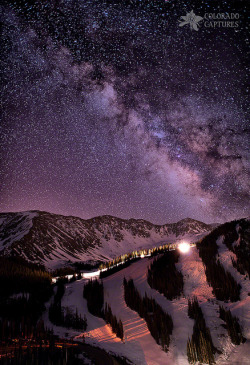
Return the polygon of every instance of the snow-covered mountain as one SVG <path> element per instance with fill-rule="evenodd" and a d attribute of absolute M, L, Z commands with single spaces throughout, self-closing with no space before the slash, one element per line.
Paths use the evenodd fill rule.
<path fill-rule="evenodd" d="M 7 213 L 0 213 L 0 255 L 8 256 L 12 254 L 21 256 L 29 261 L 42 263 L 49 268 L 60 266 L 64 264 L 68 261 L 89 261 L 104 260 L 113 258 L 119 255 L 143 248 L 148 248 L 165 243 L 178 241 L 184 239 L 190 241 L 195 241 L 213 228 L 207 224 L 188 218 L 184 219 L 176 223 L 161 225 L 155 225 L 145 220 L 139 219 L 131 219 L 127 220 L 105 215 L 86 220 L 75 217 L 58 215 L 45 212 L 35 211 L 27 211 L 29 212 Z"/>
<path fill-rule="evenodd" d="M 225 300 L 218 300 L 214 292 L 214 288 L 208 280 L 206 266 L 200 255 L 201 244 L 191 248 L 189 252 L 180 254 L 176 267 L 183 276 L 184 285 L 183 294 L 171 301 L 150 286 L 147 280 L 148 269 L 155 258 L 144 258 L 117 272 L 103 279 L 104 291 L 104 302 L 109 305 L 114 315 L 123 322 L 124 336 L 123 342 L 111 331 L 111 327 L 101 318 L 96 317 L 89 312 L 86 299 L 82 295 L 82 289 L 89 279 L 85 278 L 66 285 L 64 295 L 62 299 L 62 306 L 69 308 L 73 313 L 77 310 L 82 317 L 86 316 L 88 325 L 87 330 L 84 334 L 85 342 L 129 359 L 133 365 L 190 365 L 187 354 L 187 343 L 194 333 L 194 319 L 190 318 L 188 311 L 188 300 L 196 297 L 202 312 L 213 343 L 217 350 L 214 355 L 215 365 L 248 365 L 250 349 L 250 286 L 248 270 L 250 241 L 250 223 L 247 218 L 223 224 L 202 240 L 210 246 L 214 261 L 219 260 L 222 267 L 229 273 L 240 287 L 240 296 L 237 301 Z M 160 307 L 173 318 L 173 330 L 170 340 L 169 352 L 165 352 L 156 342 L 150 332 L 146 322 L 137 312 L 126 305 L 123 282 L 124 278 L 133 279 L 135 287 L 141 296 L 153 298 Z M 238 319 L 244 339 L 242 342 L 236 345 L 231 338 L 233 332 L 229 330 L 225 321 L 220 314 L 221 306 Z M 62 338 L 68 336 L 82 342 L 83 334 L 81 330 L 66 329 L 52 324 L 48 318 L 48 304 L 47 311 L 42 315 L 46 326 L 53 329 L 55 334 Z M 220 286 L 226 286 L 226 282 L 218 276 Z M 198 364 L 208 364 L 207 360 Z M 92 273 L 94 278 L 96 273 Z"/>

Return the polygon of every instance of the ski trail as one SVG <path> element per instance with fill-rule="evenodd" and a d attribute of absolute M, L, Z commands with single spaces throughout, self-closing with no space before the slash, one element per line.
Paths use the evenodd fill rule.
<path fill-rule="evenodd" d="M 105 298 L 110 304 L 114 314 L 123 321 L 124 326 L 128 339 L 133 338 L 133 333 L 137 332 L 137 339 L 144 352 L 146 360 L 149 365 L 154 364 L 161 365 L 165 364 L 174 365 L 188 365 L 186 351 L 187 339 L 192 335 L 193 321 L 187 316 L 187 299 L 182 298 L 171 301 L 167 300 L 162 294 L 151 288 L 147 282 L 147 268 L 152 260 L 143 259 L 124 270 L 104 279 L 105 294 Z M 153 347 L 150 348 L 145 336 L 145 329 L 146 323 L 141 319 L 145 323 L 139 327 L 138 317 L 128 321 L 125 314 L 126 309 L 122 308 L 125 304 L 123 297 L 123 292 L 122 283 L 124 276 L 128 279 L 133 278 L 136 287 L 143 297 L 146 292 L 149 297 L 153 297 L 160 306 L 168 313 L 172 316 L 174 327 L 170 340 L 170 345 L 168 353 L 163 352 L 149 333 L 149 335 L 153 341 Z M 128 313 L 126 315 L 132 315 Z M 147 333 L 148 331 L 146 326 Z"/>
<path fill-rule="evenodd" d="M 168 354 L 162 350 L 160 346 L 155 342 L 148 329 L 146 323 L 137 313 L 126 306 L 123 293 L 123 280 L 124 276 L 129 279 L 134 272 L 141 272 L 141 266 L 138 262 L 131 265 L 127 268 L 113 275 L 108 277 L 103 280 L 105 291 L 105 301 L 107 301 L 111 307 L 113 314 L 117 316 L 117 318 L 122 320 L 124 328 L 125 338 L 125 343 L 133 344 L 134 350 L 139 349 L 139 353 L 144 355 L 139 357 L 135 363 L 135 365 L 157 365 L 170 364 Z M 140 264 L 148 261 L 144 259 L 140 261 Z"/>

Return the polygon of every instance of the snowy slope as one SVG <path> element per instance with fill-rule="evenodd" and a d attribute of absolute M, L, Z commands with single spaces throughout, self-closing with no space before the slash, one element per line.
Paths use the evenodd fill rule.
<path fill-rule="evenodd" d="M 16 213 L 4 213 L 0 214 L 0 255 L 7 255 L 14 254 L 23 257 L 33 262 L 43 263 L 46 267 L 51 268 L 59 267 L 69 262 L 107 260 L 132 251 L 143 248 L 151 248 L 162 243 L 169 243 L 184 239 L 190 241 L 195 241 L 203 235 L 211 230 L 211 226 L 205 224 L 188 218 L 175 223 L 158 226 L 144 220 L 138 220 L 132 219 L 126 220 L 110 216 L 103 216 L 85 220 L 75 217 L 69 217 L 37 211 L 32 212 Z"/>
<path fill-rule="evenodd" d="M 241 290 L 240 301 L 233 303 L 223 303 L 224 307 L 231 310 L 232 314 L 238 317 L 241 325 L 243 329 L 244 336 L 247 340 L 246 343 L 239 346 L 235 346 L 231 344 L 228 345 L 231 351 L 225 354 L 221 358 L 220 364 L 225 365 L 229 363 L 238 365 L 245 364 L 250 364 L 250 299 L 250 284 L 249 279 L 246 275 L 242 275 L 233 267 L 231 257 L 237 260 L 236 256 L 233 252 L 229 251 L 224 243 L 223 245 L 224 237 L 220 236 L 217 242 L 218 247 L 219 245 L 218 254 L 220 261 L 226 270 L 229 271 L 236 281 L 237 283 L 241 285 Z M 233 246 L 237 244 L 237 240 L 233 245 Z"/>
<path fill-rule="evenodd" d="M 105 279 L 104 278 L 105 297 L 106 301 L 110 304 L 113 312 L 117 317 L 123 319 L 126 341 L 136 341 L 139 345 L 144 354 L 145 360 L 145 364 L 155 365 L 162 364 L 178 365 L 179 364 L 187 365 L 186 350 L 186 343 L 188 338 L 192 333 L 193 321 L 187 317 L 187 300 L 183 298 L 170 301 L 155 290 L 151 289 L 147 282 L 146 274 L 148 265 L 150 265 L 151 260 L 144 259 L 132 265 L 125 270 Z M 154 298 L 163 309 L 172 316 L 174 326 L 174 330 L 171 338 L 170 349 L 168 353 L 163 352 L 153 339 L 148 330 L 144 320 L 140 318 L 137 314 L 126 307 L 123 297 L 122 281 L 124 276 L 128 279 L 133 278 L 136 287 L 143 296 L 147 293 L 148 297 Z"/>
<path fill-rule="evenodd" d="M 86 342 L 130 359 L 134 365 L 188 365 L 186 350 L 187 341 L 192 335 L 194 321 L 188 317 L 188 298 L 197 297 L 215 346 L 220 352 L 215 355 L 216 365 L 249 365 L 250 341 L 250 284 L 248 275 L 242 275 L 233 267 L 231 258 L 237 259 L 235 255 L 224 243 L 224 236 L 219 233 L 216 239 L 219 260 L 224 267 L 242 287 L 239 302 L 223 302 L 216 299 L 207 281 L 203 264 L 196 247 L 192 247 L 188 253 L 181 253 L 177 266 L 178 270 L 182 272 L 184 280 L 184 292 L 182 297 L 170 301 L 147 284 L 147 269 L 153 258 L 144 258 L 132 264 L 128 267 L 104 279 L 104 293 L 105 301 L 111 306 L 113 314 L 122 321 L 124 327 L 125 341 L 122 341 L 113 334 L 110 327 L 103 320 L 92 315 L 88 311 L 86 301 L 83 297 L 83 285 L 92 277 L 98 276 L 98 272 L 88 273 L 80 280 L 66 285 L 66 289 L 62 301 L 62 306 L 69 306 L 73 311 L 77 310 L 82 316 L 86 315 L 88 326 L 84 336 Z M 153 297 L 162 308 L 172 316 L 174 326 L 170 341 L 169 351 L 165 353 L 152 337 L 144 320 L 135 312 L 125 305 L 123 289 L 123 277 L 133 279 L 137 289 L 143 296 L 146 292 L 148 297 Z M 120 230 L 113 226 L 106 229 L 113 238 L 104 241 L 95 248 L 91 246 L 93 257 L 96 253 L 95 249 L 99 249 L 99 254 L 110 248 L 109 255 L 114 254 L 122 248 L 125 243 L 129 249 L 137 242 L 133 234 L 133 223 L 130 232 L 126 221 Z M 246 342 L 238 346 L 233 345 L 224 326 L 224 322 L 219 317 L 219 305 L 231 310 L 232 314 L 238 317 L 241 325 Z M 49 303 L 47 303 L 47 310 L 43 315 L 46 327 L 53 327 L 54 333 L 64 337 L 72 337 L 82 342 L 83 332 L 55 326 L 51 324 L 48 318 L 48 309 Z M 140 234 L 137 245 L 154 243 L 159 239 L 158 244 L 164 240 L 159 238 L 159 226 L 150 230 L 150 237 L 142 231 L 142 222 L 140 221 Z M 26 213 L 23 219 L 26 235 L 29 235 L 28 228 L 40 215 Z M 177 237 L 172 232 L 168 239 L 176 242 L 184 237 L 192 241 L 196 236 L 189 233 L 184 236 L 181 235 Z M 16 218 L 16 230 L 12 229 L 12 237 L 19 237 L 22 215 Z M 61 229 L 56 241 L 59 246 L 59 236 L 64 235 L 70 236 L 70 232 L 74 232 L 70 221 L 70 228 L 65 232 Z M 99 223 L 94 222 L 94 229 L 100 232 L 99 228 L 103 231 L 107 222 L 100 223 L 101 219 L 99 218 Z M 52 226 L 49 230 L 49 235 L 54 230 L 60 230 L 54 219 Z M 249 247 L 248 226 L 242 232 Z M 64 255 L 67 251 L 57 247 L 53 254 L 58 256 L 61 250 Z M 238 237 L 231 247 L 239 246 Z M 229 226 L 237 229 L 237 221 Z M 119 241 L 118 234 L 122 234 L 124 240 Z M 77 222 L 78 231 L 84 227 Z M 2 217 L 2 223 L 9 217 Z M 219 232 L 228 232 L 219 229 Z M 112 241 L 111 248 L 108 246 Z M 70 220 L 75 218 L 69 216 Z"/>
<path fill-rule="evenodd" d="M 13 242 L 21 240 L 28 233 L 32 227 L 33 223 L 33 219 L 39 214 L 36 212 L 23 212 L 21 213 L 4 213 L 0 214 L 0 251 L 10 247 Z M 8 227 L 8 229 L 5 228 Z"/>
<path fill-rule="evenodd" d="M 149 286 L 146 278 L 147 268 L 152 259 L 142 259 L 126 268 L 103 280 L 105 301 L 110 305 L 114 314 L 123 322 L 125 337 L 125 344 L 112 333 L 110 327 L 101 319 L 94 317 L 88 312 L 86 300 L 82 296 L 83 286 L 87 279 L 68 284 L 61 305 L 68 306 L 74 310 L 78 308 L 79 313 L 87 315 L 88 327 L 84 335 L 87 343 L 94 344 L 108 351 L 114 352 L 130 359 L 134 365 L 188 365 L 186 350 L 187 338 L 191 337 L 194 321 L 187 316 L 187 302 L 189 297 L 197 296 L 207 324 L 210 330 L 214 345 L 223 353 L 216 355 L 216 365 L 249 365 L 250 337 L 250 323 L 249 319 L 250 309 L 249 297 L 250 287 L 249 280 L 243 277 L 232 267 L 230 256 L 231 254 L 223 243 L 223 237 L 218 240 L 220 259 L 222 263 L 242 285 L 241 300 L 234 303 L 217 301 L 212 292 L 212 288 L 207 283 L 203 264 L 195 246 L 187 254 L 181 254 L 177 267 L 182 273 L 184 277 L 184 294 L 181 298 L 170 301 Z M 122 282 L 124 277 L 133 279 L 136 287 L 143 296 L 146 292 L 149 297 L 153 297 L 163 309 L 173 317 L 174 328 L 168 353 L 163 352 L 153 339 L 148 330 L 145 321 L 139 317 L 137 313 L 128 308 L 125 303 L 124 299 Z M 223 325 L 223 321 L 219 317 L 219 304 L 229 309 L 238 317 L 243 328 L 243 334 L 247 341 L 239 346 L 233 345 Z M 76 339 L 82 341 L 82 334 L 78 331 L 68 330 L 53 326 L 55 333 L 63 337 L 67 332 Z M 48 325 L 48 319 L 45 314 L 45 320 Z"/>

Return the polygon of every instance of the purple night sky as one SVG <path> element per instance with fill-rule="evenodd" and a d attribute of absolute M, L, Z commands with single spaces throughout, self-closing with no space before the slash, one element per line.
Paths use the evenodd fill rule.
<path fill-rule="evenodd" d="M 249 132 L 247 119 L 246 58 L 246 41 L 245 10 L 242 3 L 240 9 L 234 9 L 229 1 L 217 2 L 217 7 L 211 10 L 213 2 L 205 1 L 199 6 L 175 1 L 102 1 L 63 1 L 23 2 L 8 1 L 1 9 L 2 33 L 3 83 L 1 94 L 3 115 L 0 127 L 0 211 L 42 210 L 85 218 L 107 214 L 127 218 L 142 218 L 161 224 L 189 217 L 207 222 L 219 222 L 249 216 Z M 240 15 L 239 28 L 209 29 L 202 26 L 197 32 L 188 26 L 178 27 L 178 21 L 181 16 L 192 10 L 202 16 L 208 9 L 212 12 L 237 11 Z"/>

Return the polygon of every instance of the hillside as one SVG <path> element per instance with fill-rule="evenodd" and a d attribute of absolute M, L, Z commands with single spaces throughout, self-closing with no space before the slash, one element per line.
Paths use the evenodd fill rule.
<path fill-rule="evenodd" d="M 250 295 L 249 269 L 250 255 L 250 222 L 247 218 L 222 224 L 203 236 L 188 252 L 184 253 L 177 249 L 166 249 L 153 256 L 139 258 L 126 267 L 121 265 L 120 271 L 115 272 L 111 271 L 103 280 L 99 280 L 100 270 L 92 271 L 69 279 L 61 277 L 55 286 L 51 286 L 51 275 L 37 266 L 22 259 L 1 257 L 0 274 L 2 292 L 0 324 L 0 331 L 4 339 L 12 338 L 14 348 L 16 339 L 29 342 L 34 336 L 38 342 L 45 337 L 53 343 L 52 334 L 58 335 L 65 342 L 71 339 L 87 345 L 96 346 L 121 359 L 117 364 L 136 365 L 186 365 L 190 363 L 226 365 L 248 365 L 250 346 Z M 102 359 L 99 359 L 98 365 L 103 365 Z M 20 238 L 17 231 L 12 235 Z M 23 348 L 22 358 L 26 356 Z M 26 231 L 30 229 L 26 223 Z M 97 351 L 92 347 L 93 353 Z"/>
<path fill-rule="evenodd" d="M 14 255 L 18 255 L 31 262 L 43 263 L 47 268 L 53 268 L 61 266 L 68 262 L 83 261 L 93 261 L 110 259 L 122 254 L 143 248 L 150 248 L 155 245 L 159 245 L 163 242 L 172 242 L 183 239 L 190 241 L 195 241 L 213 228 L 210 225 L 188 218 L 172 224 L 156 225 L 141 219 L 131 219 L 127 220 L 109 216 L 101 216 L 86 220 L 75 217 L 58 215 L 45 212 L 35 211 L 12 213 L 0 213 L 0 255 L 7 256 Z"/>
<path fill-rule="evenodd" d="M 150 286 L 147 279 L 148 269 L 155 258 L 142 259 L 128 267 L 108 277 L 103 280 L 104 292 L 104 302 L 109 304 L 114 315 L 123 322 L 124 340 L 123 342 L 112 332 L 110 327 L 104 320 L 89 313 L 86 300 L 82 295 L 82 289 L 89 279 L 84 279 L 65 285 L 65 292 L 62 299 L 62 305 L 68 307 L 73 311 L 77 310 L 82 316 L 86 315 L 88 325 L 84 336 L 87 343 L 96 345 L 107 350 L 126 357 L 135 365 L 188 365 L 187 348 L 187 343 L 194 333 L 194 319 L 190 318 L 188 308 L 188 301 L 196 297 L 202 312 L 207 327 L 211 334 L 211 338 L 216 350 L 214 356 L 214 360 L 217 365 L 249 365 L 250 337 L 250 318 L 249 314 L 250 296 L 250 283 L 247 271 L 243 272 L 245 265 L 239 266 L 242 262 L 240 250 L 249 258 L 249 221 L 244 219 L 222 225 L 202 239 L 197 247 L 193 247 L 188 253 L 179 255 L 176 267 L 183 275 L 184 283 L 183 293 L 171 301 Z M 128 280 L 133 279 L 136 288 L 141 296 L 152 298 L 160 305 L 162 309 L 173 318 L 173 332 L 170 337 L 170 349 L 166 352 L 156 343 L 149 330 L 145 320 L 127 306 L 124 297 L 124 277 Z M 217 293 L 209 282 L 207 268 L 210 264 L 205 262 L 202 249 L 213 252 L 216 261 L 220 260 L 221 264 L 226 272 L 230 272 L 235 283 L 240 286 L 240 296 L 238 300 L 218 300 Z M 239 344 L 234 344 L 230 324 L 223 319 L 220 314 L 220 306 L 230 312 L 240 325 L 243 337 Z M 68 330 L 67 336 L 72 336 L 82 342 L 82 331 Z M 55 333 L 64 337 L 66 330 L 59 326 L 53 326 Z M 43 317 L 47 325 L 52 325 L 46 312 Z M 219 286 L 223 287 L 226 284 L 219 275 L 218 280 Z M 233 265 L 232 258 L 237 262 L 238 266 Z M 231 249 L 227 247 L 231 241 Z M 209 242 L 211 246 L 211 251 L 207 243 Z M 202 360 L 202 364 L 209 363 Z"/>

